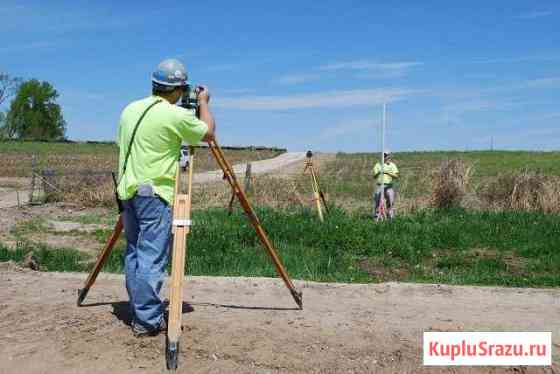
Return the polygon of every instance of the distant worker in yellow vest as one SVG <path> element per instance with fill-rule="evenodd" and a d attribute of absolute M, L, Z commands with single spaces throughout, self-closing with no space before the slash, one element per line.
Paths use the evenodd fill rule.
<path fill-rule="evenodd" d="M 375 205 L 375 209 L 374 218 L 379 218 L 380 213 L 382 189 L 384 184 L 384 194 L 386 203 L 385 208 L 388 213 L 389 218 L 394 218 L 395 214 L 395 192 L 393 186 L 394 181 L 399 178 L 399 171 L 397 165 L 392 160 L 392 156 L 390 151 L 384 151 L 384 158 L 385 162 L 383 168 L 383 175 L 381 175 L 381 163 L 377 162 L 374 168 L 374 178 L 376 178 L 377 182 L 376 190 L 374 195 Z"/>

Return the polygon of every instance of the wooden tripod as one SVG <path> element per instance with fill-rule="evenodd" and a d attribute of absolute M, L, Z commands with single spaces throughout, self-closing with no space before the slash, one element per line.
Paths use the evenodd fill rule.
<path fill-rule="evenodd" d="M 173 245 L 170 286 L 169 291 L 170 297 L 168 327 L 166 343 L 166 359 L 168 369 L 173 370 L 177 368 L 177 361 L 179 349 L 179 339 L 181 332 L 182 300 L 186 253 L 186 236 L 190 232 L 191 218 L 191 202 L 194 150 L 191 146 L 187 162 L 179 160 L 176 179 L 172 229 L 173 237 Z M 232 167 L 225 158 L 223 152 L 215 140 L 209 143 L 210 149 L 224 173 L 224 176 L 227 180 L 256 231 L 259 238 L 279 274 L 299 308 L 303 309 L 302 298 L 302 293 L 296 290 L 273 246 L 239 184 Z M 77 305 L 81 306 L 94 282 L 109 256 L 123 229 L 123 219 L 121 213 L 113 231 L 99 255 L 94 267 L 88 276 L 82 289 L 78 291 Z"/>
<path fill-rule="evenodd" d="M 169 290 L 169 303 L 168 326 L 166 344 L 166 362 L 168 370 L 176 370 L 178 365 L 179 339 L 181 334 L 183 290 L 187 244 L 187 236 L 190 232 L 191 220 L 192 192 L 193 167 L 194 155 L 194 148 L 190 146 L 188 155 L 182 152 L 176 174 L 174 203 L 173 208 L 172 236 L 173 240 L 171 263 L 171 276 Z"/>
<path fill-rule="evenodd" d="M 313 155 L 311 151 L 308 151 L 306 155 L 307 158 L 304 170 L 304 174 L 308 170 L 310 171 L 311 179 L 313 194 L 313 199 L 316 205 L 320 221 L 323 222 L 324 218 L 322 210 L 322 204 L 327 214 L 329 213 L 329 211 L 324 194 L 320 187 L 318 178 L 313 164 L 312 157 Z"/>

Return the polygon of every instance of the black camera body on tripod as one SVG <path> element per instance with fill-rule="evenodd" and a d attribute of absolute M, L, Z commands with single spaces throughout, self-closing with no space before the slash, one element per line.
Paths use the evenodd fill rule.
<path fill-rule="evenodd" d="M 195 110 L 198 117 L 198 109 L 199 103 L 198 98 L 199 94 L 203 89 L 202 87 L 188 84 L 190 85 L 186 85 L 185 89 L 181 98 L 180 106 L 184 108 L 189 109 Z"/>

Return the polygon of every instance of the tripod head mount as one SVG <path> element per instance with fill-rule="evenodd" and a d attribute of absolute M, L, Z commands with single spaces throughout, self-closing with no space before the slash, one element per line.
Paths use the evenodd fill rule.
<path fill-rule="evenodd" d="M 186 145 L 182 144 L 180 150 L 179 163 L 180 167 L 184 170 L 186 170 L 189 165 L 189 147 Z"/>

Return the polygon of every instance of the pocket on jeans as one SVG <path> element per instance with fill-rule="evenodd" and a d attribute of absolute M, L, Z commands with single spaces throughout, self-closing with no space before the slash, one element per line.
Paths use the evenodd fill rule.
<path fill-rule="evenodd" d="M 135 196 L 135 208 L 138 220 L 146 222 L 147 221 L 160 221 L 166 207 L 165 203 L 161 201 L 158 197 L 153 197 Z"/>

